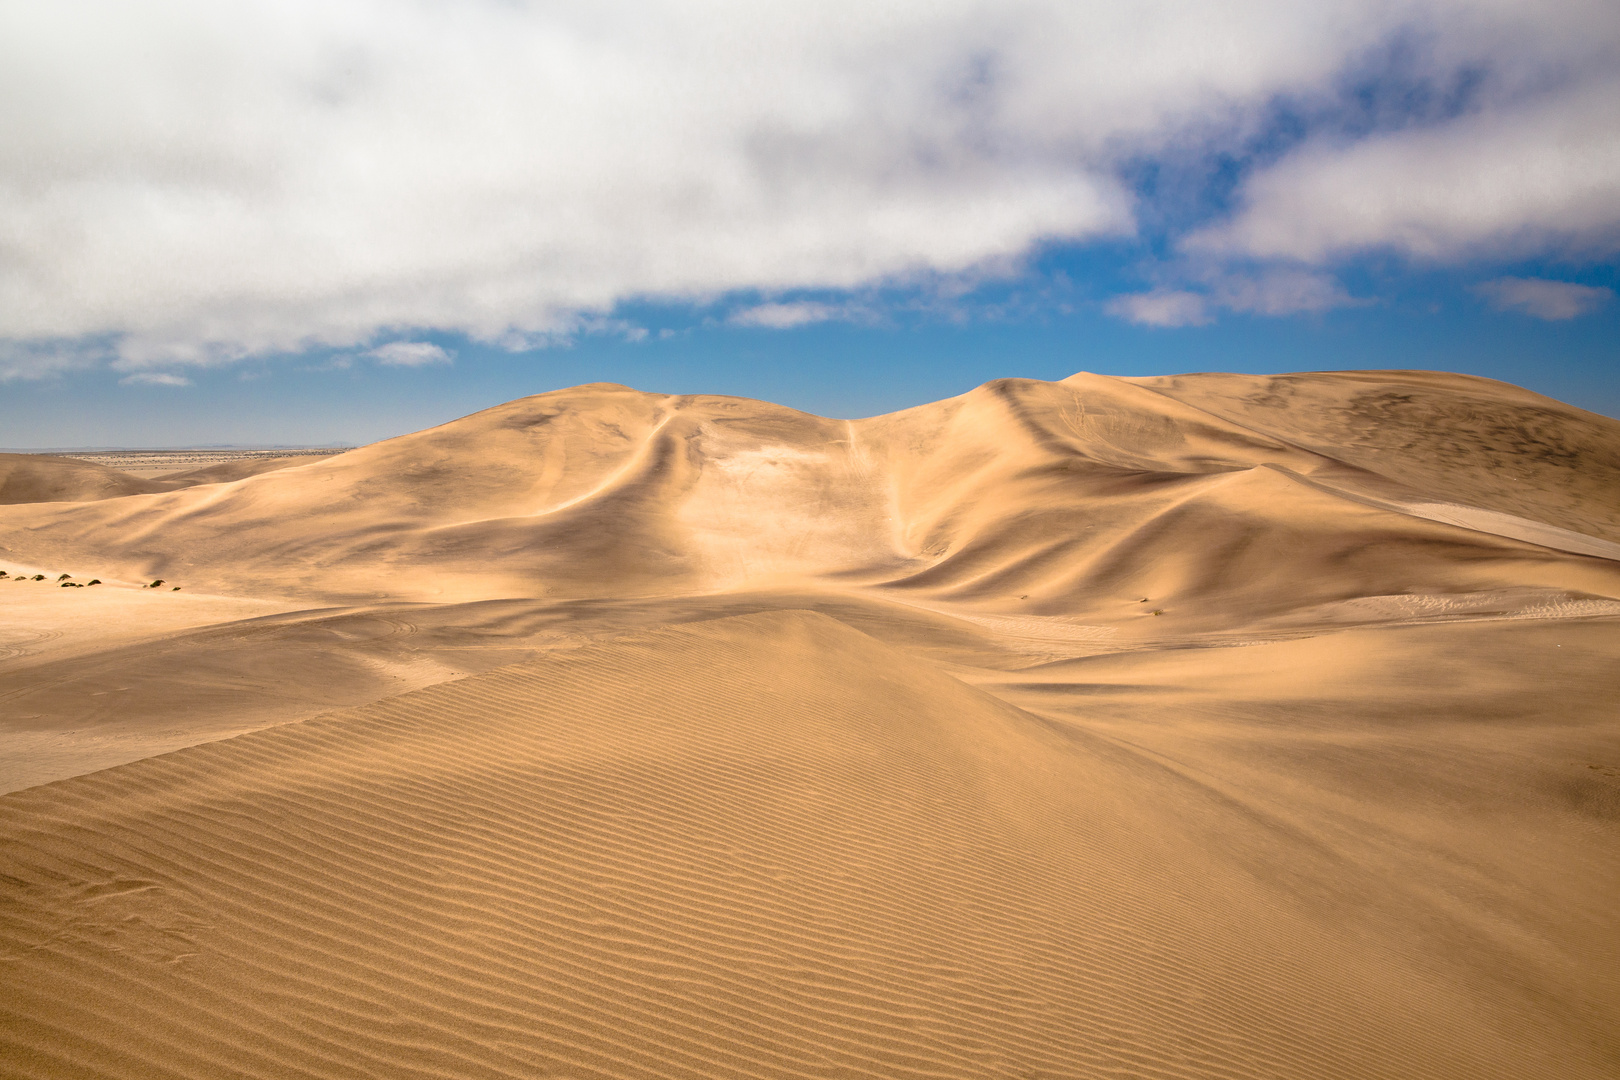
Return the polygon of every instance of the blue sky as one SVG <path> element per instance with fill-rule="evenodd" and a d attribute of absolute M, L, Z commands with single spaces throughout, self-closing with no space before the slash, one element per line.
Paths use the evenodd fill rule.
<path fill-rule="evenodd" d="M 428 426 L 527 393 L 603 379 L 659 391 L 745 394 L 832 416 L 869 415 L 949 396 L 994 377 L 1407 367 L 1461 371 L 1512 381 L 1594 411 L 1620 416 L 1620 11 L 1580 0 L 1530 5 L 1434 0 L 1397 4 L 1150 1 L 1131 7 L 1036 0 L 791 4 L 633 0 L 588 4 L 247 0 L 231 6 L 156 0 L 150 3 L 0 8 L 0 447 L 359 443 Z"/>
<path fill-rule="evenodd" d="M 1058 379 L 1081 370 L 1128 376 L 1203 371 L 1277 372 L 1355 368 L 1416 368 L 1460 371 L 1513 382 L 1590 410 L 1620 418 L 1620 304 L 1577 318 L 1551 321 L 1514 311 L 1497 311 L 1471 291 L 1477 269 L 1400 276 L 1387 295 L 1363 306 L 1285 317 L 1229 314 L 1203 326 L 1143 327 L 1106 315 L 1095 297 L 1041 298 L 1009 315 L 989 309 L 956 313 L 897 311 L 879 325 L 827 322 L 781 330 L 731 325 L 704 307 L 633 305 L 619 314 L 652 332 L 639 341 L 614 332 L 585 333 L 566 344 L 517 353 L 458 335 L 416 335 L 440 344 L 451 362 L 399 367 L 329 352 L 277 357 L 193 372 L 188 386 L 121 384 L 118 372 L 90 369 L 0 387 L 0 412 L 17 448 L 231 444 L 358 444 L 430 426 L 518 396 L 593 381 L 613 381 L 659 392 L 736 394 L 837 417 L 873 415 L 957 394 L 995 377 Z M 1050 261 L 1078 280 L 1089 253 L 1061 252 Z M 1565 275 L 1589 283 L 1620 284 L 1612 267 Z M 1100 268 L 1099 287 L 1108 288 L 1115 270 Z"/>

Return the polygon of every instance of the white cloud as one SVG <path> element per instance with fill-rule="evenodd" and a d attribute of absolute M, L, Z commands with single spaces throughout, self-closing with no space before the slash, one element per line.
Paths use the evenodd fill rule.
<path fill-rule="evenodd" d="M 387 366 L 417 367 L 436 364 L 452 364 L 453 356 L 439 345 L 423 342 L 391 342 L 372 349 L 366 355 Z"/>
<path fill-rule="evenodd" d="M 1246 208 L 1232 221 L 1189 238 L 1186 248 L 1197 251 L 1318 261 L 1365 250 L 1389 248 L 1427 259 L 1459 259 L 1475 254 L 1519 254 L 1552 248 L 1613 248 L 1620 237 L 1620 82 L 1611 79 L 1553 94 L 1526 105 L 1469 116 L 1437 128 L 1403 131 L 1345 144 L 1314 143 L 1252 179 L 1244 190 Z"/>
<path fill-rule="evenodd" d="M 192 385 L 192 381 L 184 376 L 171 373 L 142 371 L 121 378 L 120 383 L 126 385 L 170 386 L 175 387 Z"/>
<path fill-rule="evenodd" d="M 508 1 L 284 0 L 0 3 L 0 332 L 16 342 L 110 342 L 124 371 L 225 364 L 269 352 L 317 347 L 355 348 L 401 330 L 458 332 L 519 347 L 563 341 L 626 299 L 710 300 L 733 291 L 843 290 L 1005 264 L 1048 242 L 1130 234 L 1134 212 L 1121 164 L 1173 148 L 1237 145 L 1278 98 L 1331 97 L 1368 53 L 1402 34 L 1426 42 L 1436 75 L 1481 69 L 1507 87 L 1472 115 L 1428 129 L 1304 149 L 1248 187 L 1248 211 L 1217 237 L 1220 250 L 1313 259 L 1381 243 L 1441 254 L 1497 237 L 1580 239 L 1614 224 L 1614 111 L 1585 72 L 1612 70 L 1620 33 L 1612 0 L 1503 4 L 1498 0 L 1238 0 L 1217 6 L 1182 0 L 895 0 L 889 3 L 698 0 Z"/>
<path fill-rule="evenodd" d="M 1207 298 L 1199 293 L 1178 290 L 1158 289 L 1153 291 L 1114 297 L 1104 305 L 1104 309 L 1110 314 L 1136 324 L 1158 327 L 1180 327 L 1194 325 L 1204 325 L 1212 321 Z"/>
<path fill-rule="evenodd" d="M 1517 311 L 1545 320 L 1565 320 L 1589 313 L 1613 299 L 1615 293 L 1611 289 L 1545 279 L 1505 277 L 1479 284 L 1474 289 L 1496 309 Z"/>

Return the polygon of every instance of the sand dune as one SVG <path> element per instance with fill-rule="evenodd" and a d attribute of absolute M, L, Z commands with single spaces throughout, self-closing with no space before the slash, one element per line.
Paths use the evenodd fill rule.
<path fill-rule="evenodd" d="M 1419 491 L 1445 496 L 1447 501 L 1527 518 L 1620 543 L 1620 455 L 1612 418 L 1591 414 L 1511 385 L 1475 377 L 1433 372 L 1369 371 L 1262 376 L 1198 375 L 1132 380 L 1156 392 L 1289 441 Z"/>
<path fill-rule="evenodd" d="M 1557 1063 L 1559 1076 L 1601 1075 L 1604 1031 L 1557 1014 L 1533 988 L 1502 985 L 1482 997 L 1438 940 L 1419 945 L 1371 919 L 1346 935 L 1341 911 L 1312 895 L 1317 876 L 1337 885 L 1333 854 L 1283 830 L 1259 857 L 1293 868 L 1295 880 L 1269 883 L 1206 838 L 1253 845 L 1251 812 L 1083 731 L 1058 729 L 822 617 L 786 613 L 712 622 L 566 653 L 303 724 L 272 729 L 15 795 L 2 804 L 14 903 L 7 912 L 11 1062 L 30 1073 L 280 1076 L 297 1075 L 938 1075 L 1523 1076 Z"/>
<path fill-rule="evenodd" d="M 140 498 L 14 508 L 6 553 L 22 562 L 99 560 L 120 577 L 171 577 L 211 591 L 351 603 L 387 599 L 453 603 L 518 596 L 646 595 L 823 582 L 890 586 L 960 601 L 1069 614 L 1145 596 L 1186 616 L 1222 619 L 1349 595 L 1406 591 L 1420 583 L 1454 591 L 1527 583 L 1610 596 L 1620 582 L 1613 559 L 1583 563 L 1522 539 L 1329 496 L 1330 490 L 1456 503 L 1458 484 L 1422 489 L 1256 431 L 1126 381 L 1080 375 L 1061 384 L 1007 379 L 948 401 L 864 422 L 832 421 L 740 399 L 660 396 L 602 384 L 528 398 L 439 427 L 290 470 Z M 1534 519 L 1571 532 L 1570 493 L 1613 499 L 1586 476 L 1585 458 L 1552 456 L 1547 501 L 1532 493 L 1513 503 Z"/>
<path fill-rule="evenodd" d="M 212 465 L 160 474 L 163 481 L 172 488 L 231 482 L 264 473 L 302 466 L 330 455 L 305 452 L 297 455 L 279 456 L 250 455 Z"/>
<path fill-rule="evenodd" d="M 166 484 L 145 480 L 103 465 L 43 454 L 6 454 L 0 454 L 0 505 L 46 502 L 71 502 L 103 499 L 166 490 Z"/>
<path fill-rule="evenodd" d="M 862 421 L 831 420 L 745 399 L 650 394 L 604 383 L 522 399 L 424 432 L 251 475 L 206 470 L 156 491 L 36 459 L 16 464 L 20 498 L 0 516 L 0 791 L 0 1076 L 407 1076 L 1608 1077 L 1620 1074 L 1620 717 L 1620 424 L 1488 380 L 1415 372 L 997 381 L 957 398 Z"/>
<path fill-rule="evenodd" d="M 206 484 L 221 483 L 309 463 L 311 455 L 273 457 L 256 455 L 193 469 L 160 472 L 153 476 L 123 470 L 97 462 L 45 454 L 0 454 L 0 505 L 91 501 L 167 491 Z"/>

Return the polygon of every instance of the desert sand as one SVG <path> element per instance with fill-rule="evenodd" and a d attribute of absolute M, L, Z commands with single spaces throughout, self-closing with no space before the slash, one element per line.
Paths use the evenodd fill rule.
<path fill-rule="evenodd" d="M 147 479 L 85 462 L 12 454 L 0 460 L 0 807 L 0 1075 L 8 1077 L 1616 1077 L 1620 1063 L 1620 422 L 1478 377 L 1396 371 L 996 381 L 957 398 L 869 420 L 829 420 L 758 401 L 593 385 L 521 399 L 415 435 L 257 472 Z"/>

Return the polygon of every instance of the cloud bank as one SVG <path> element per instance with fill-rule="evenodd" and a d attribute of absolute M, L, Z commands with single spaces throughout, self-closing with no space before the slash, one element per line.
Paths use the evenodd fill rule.
<path fill-rule="evenodd" d="M 1237 190 L 1233 213 L 1193 228 L 1183 247 L 1199 257 L 1313 265 L 1377 247 L 1442 261 L 1482 250 L 1612 249 L 1620 221 L 1620 130 L 1615 119 L 1620 9 L 1599 0 L 1513 6 L 1481 0 L 1239 0 L 1230 4 L 940 0 L 879 4 L 632 0 L 539 4 L 506 0 L 281 0 L 0 3 L 0 368 L 12 375 L 66 370 L 91 354 L 130 374 L 319 347 L 368 347 L 380 339 L 434 329 L 524 348 L 611 319 L 615 305 L 641 298 L 705 301 L 743 290 L 762 297 L 753 325 L 813 321 L 792 290 L 847 290 L 1013 265 L 1045 244 L 1135 236 L 1144 213 L 1130 167 L 1158 156 L 1244 154 L 1282 104 L 1330 115 L 1395 43 L 1410 60 L 1401 77 L 1416 86 L 1468 86 L 1450 106 L 1311 136 L 1258 164 Z M 1204 310 L 1308 310 L 1327 293 L 1274 303 L 1275 283 L 1249 298 L 1200 286 Z M 1121 302 L 1124 312 L 1165 310 L 1162 300 Z"/>
<path fill-rule="evenodd" d="M 1189 249 L 1315 261 L 1383 247 L 1426 259 L 1451 259 L 1482 252 L 1515 254 L 1574 249 L 1594 244 L 1613 249 L 1620 222 L 1620 78 L 1603 78 L 1579 90 L 1468 117 L 1437 127 L 1383 134 L 1348 145 L 1313 143 L 1253 178 L 1245 190 L 1247 206 L 1234 220 L 1188 238 Z"/>

